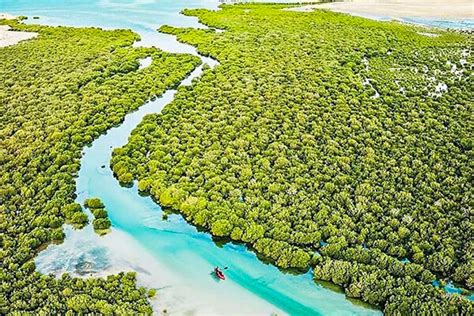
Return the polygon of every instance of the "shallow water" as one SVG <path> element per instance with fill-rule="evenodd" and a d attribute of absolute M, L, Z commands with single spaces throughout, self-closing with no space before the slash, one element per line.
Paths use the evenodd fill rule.
<path fill-rule="evenodd" d="M 139 70 L 148 67 L 152 64 L 153 59 L 150 57 L 146 57 L 139 60 Z"/>
<path fill-rule="evenodd" d="M 39 254 L 36 260 L 37 267 L 41 272 L 59 274 L 66 272 L 81 276 L 101 276 L 120 271 L 137 271 L 140 284 L 159 289 L 157 298 L 152 301 L 156 310 L 166 309 L 172 313 L 182 314 L 187 313 L 207 315 L 216 314 L 261 314 L 268 315 L 272 313 L 299 315 L 357 315 L 380 314 L 380 312 L 357 306 L 345 299 L 344 295 L 326 289 L 312 281 L 311 274 L 295 275 L 285 274 L 274 267 L 261 262 L 244 246 L 231 243 L 217 246 L 210 236 L 189 225 L 178 215 L 171 215 L 164 221 L 162 209 L 148 197 L 140 197 L 136 188 L 124 188 L 119 186 L 109 167 L 112 148 L 124 146 L 130 133 L 146 114 L 158 112 L 173 99 L 175 91 L 168 91 L 160 98 L 144 105 L 137 111 L 128 115 L 120 127 L 112 129 L 95 141 L 91 147 L 85 149 L 77 182 L 77 201 L 82 204 L 87 197 L 100 197 L 105 204 L 113 225 L 111 234 L 101 237 L 96 235 L 90 225 L 79 232 L 66 225 L 66 240 L 60 245 L 51 245 Z M 218 1 L 139 0 L 135 1 L 103 0 L 75 1 L 53 0 L 1 0 L 0 11 L 18 15 L 39 16 L 39 20 L 27 20 L 31 22 L 56 25 L 93 26 L 108 28 L 131 28 L 142 36 L 142 40 L 139 45 L 159 47 L 168 51 L 197 54 L 193 47 L 178 43 L 173 37 L 155 32 L 161 24 L 191 27 L 204 27 L 197 23 L 197 19 L 178 15 L 183 8 L 216 8 Z M 225 272 L 228 279 L 221 283 L 211 276 L 211 270 L 217 265 L 230 267 Z M 187 84 L 200 75 L 200 68 L 182 83 Z M 212 66 L 216 64 L 212 59 L 203 58 L 204 62 Z"/>

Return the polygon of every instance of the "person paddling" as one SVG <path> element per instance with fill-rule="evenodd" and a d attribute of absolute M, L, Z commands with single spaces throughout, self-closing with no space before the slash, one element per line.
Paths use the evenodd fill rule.
<path fill-rule="evenodd" d="M 215 273 L 218 278 L 222 280 L 225 280 L 225 276 L 222 271 L 217 265 L 214 270 Z M 225 269 L 229 268 L 227 267 L 223 268 Z"/>

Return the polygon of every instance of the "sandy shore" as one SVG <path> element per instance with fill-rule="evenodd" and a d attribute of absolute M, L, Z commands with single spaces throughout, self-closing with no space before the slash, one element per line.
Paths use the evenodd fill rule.
<path fill-rule="evenodd" d="M 7 25 L 0 25 L 0 47 L 10 46 L 16 44 L 21 41 L 27 40 L 35 37 L 39 34 L 31 32 L 26 32 L 10 31 L 10 27 Z M 10 14 L 4 13 L 0 13 L 0 19 L 15 19 L 16 17 Z"/>
<path fill-rule="evenodd" d="M 0 25 L 0 47 L 3 47 L 13 45 L 18 43 L 18 42 L 30 39 L 35 37 L 39 34 L 32 32 L 28 32 L 10 31 L 10 27 L 7 25 Z"/>
<path fill-rule="evenodd" d="M 463 19 L 474 19 L 474 1 L 472 0 L 378 0 L 355 0 L 351 2 L 342 2 L 308 5 L 291 9 L 295 11 L 311 11 L 315 9 L 327 9 L 338 12 L 367 16 L 381 16 L 395 18 L 404 18 L 408 17 L 415 18 L 427 18 L 450 19 L 462 20 Z"/>

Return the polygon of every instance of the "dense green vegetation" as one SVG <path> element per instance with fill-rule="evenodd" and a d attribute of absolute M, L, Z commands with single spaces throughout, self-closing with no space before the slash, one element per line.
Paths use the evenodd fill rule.
<path fill-rule="evenodd" d="M 205 71 L 202 77 L 190 87 L 180 88 L 174 101 L 159 114 L 147 116 L 132 134 L 126 146 L 115 150 L 111 164 L 118 179 L 125 183 L 138 178 L 140 190 L 150 193 L 164 206 L 178 210 L 191 222 L 208 230 L 214 235 L 245 242 L 280 267 L 306 269 L 313 266 L 315 279 L 328 280 L 344 287 L 347 295 L 378 306 L 389 314 L 473 314 L 473 303 L 459 295 L 449 295 L 430 283 L 437 278 L 450 278 L 469 288 L 474 286 L 472 203 L 473 111 L 472 36 L 433 30 L 437 37 L 422 35 L 425 30 L 396 23 L 384 23 L 322 11 L 303 13 L 285 11 L 278 5 L 225 5 L 221 11 L 193 10 L 184 12 L 197 17 L 212 29 L 202 30 L 161 27 L 160 31 L 177 35 L 179 40 L 196 46 L 200 52 L 218 59 L 222 65 Z M 226 29 L 217 33 L 212 27 Z"/>
<path fill-rule="evenodd" d="M 93 224 L 94 231 L 99 235 L 103 235 L 107 234 L 110 230 L 111 222 L 108 218 L 108 214 L 102 201 L 98 198 L 90 198 L 85 200 L 84 205 L 85 207 L 89 208 L 91 212 L 94 217 Z"/>
<path fill-rule="evenodd" d="M 105 31 L 95 28 L 48 27 L 24 25 L 14 21 L 0 20 L 0 24 L 10 24 L 14 29 L 38 32 L 39 36 L 35 39 L 0 49 L 0 263 L 0 314 L 32 312 L 50 314 L 64 314 L 68 311 L 76 313 L 129 314 L 151 314 L 146 291 L 136 287 L 134 273 L 121 274 L 103 279 L 81 279 L 64 276 L 58 279 L 36 272 L 33 256 L 51 240 L 63 240 L 62 224 L 69 222 L 80 227 L 87 223 L 87 217 L 75 201 L 75 178 L 78 172 L 82 148 L 108 129 L 122 121 L 126 113 L 136 109 L 147 100 L 161 94 L 167 89 L 175 86 L 200 63 L 199 59 L 193 56 L 168 54 L 153 48 L 132 48 L 132 43 L 138 39 L 138 35 L 126 30 Z M 148 56 L 153 58 L 152 65 L 139 71 L 139 59 Z"/>

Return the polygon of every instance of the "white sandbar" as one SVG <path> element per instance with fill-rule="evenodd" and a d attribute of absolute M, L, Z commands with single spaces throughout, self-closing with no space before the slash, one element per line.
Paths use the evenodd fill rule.
<path fill-rule="evenodd" d="M 417 18 L 463 19 L 474 19 L 474 1 L 470 0 L 376 0 L 354 0 L 350 2 L 339 2 L 319 4 L 307 5 L 290 9 L 293 11 L 300 11 L 304 12 L 311 11 L 315 9 L 327 9 L 338 12 L 366 16 L 383 16 L 395 18 L 404 18 L 408 17 Z"/>
<path fill-rule="evenodd" d="M 12 31 L 10 30 L 10 26 L 6 25 L 0 25 L 0 47 L 3 47 L 13 45 L 18 43 L 18 42 L 30 39 L 35 37 L 39 34 L 32 32 L 26 32 Z"/>

